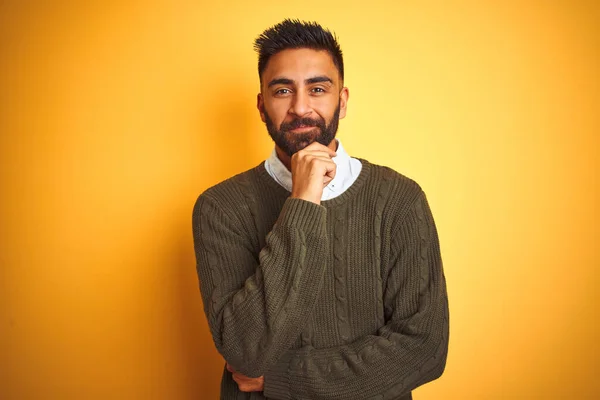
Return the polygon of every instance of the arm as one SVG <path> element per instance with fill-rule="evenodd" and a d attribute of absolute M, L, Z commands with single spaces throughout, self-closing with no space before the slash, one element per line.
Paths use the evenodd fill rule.
<path fill-rule="evenodd" d="M 197 266 L 205 312 L 213 339 L 218 351 L 234 369 L 250 377 L 258 377 L 286 351 L 297 337 L 320 291 L 328 246 L 326 231 L 326 209 L 319 205 L 299 199 L 287 199 L 272 230 L 267 236 L 265 246 L 257 257 L 240 228 L 219 206 L 215 199 L 204 193 L 195 204 L 193 215 L 193 229 Z"/>
<path fill-rule="evenodd" d="M 265 396 L 269 398 L 286 399 L 296 398 L 309 399 L 396 399 L 419 386 L 440 376 L 444 370 L 448 344 L 448 309 L 445 283 L 436 228 L 424 194 L 421 192 L 399 224 L 394 229 L 394 239 L 391 245 L 392 264 L 384 291 L 384 303 L 387 323 L 374 335 L 368 335 L 346 345 L 331 348 L 317 349 L 309 348 L 287 351 L 265 375 Z"/>

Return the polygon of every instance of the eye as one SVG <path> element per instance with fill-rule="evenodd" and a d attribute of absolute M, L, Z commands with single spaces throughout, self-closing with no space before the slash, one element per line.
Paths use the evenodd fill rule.
<path fill-rule="evenodd" d="M 285 88 L 280 88 L 282 89 L 278 89 L 275 93 L 277 95 L 285 95 L 291 93 L 291 91 L 289 89 Z"/>
<path fill-rule="evenodd" d="M 317 93 L 325 93 L 325 89 L 324 89 L 320 87 L 316 87 L 312 89 L 312 92 Z"/>

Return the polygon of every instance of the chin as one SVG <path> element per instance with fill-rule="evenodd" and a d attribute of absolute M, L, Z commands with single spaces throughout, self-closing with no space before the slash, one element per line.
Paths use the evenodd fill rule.
<path fill-rule="evenodd" d="M 311 144 L 315 142 L 315 140 L 311 141 L 304 141 L 299 143 L 296 147 L 296 152 L 304 149 L 310 145 Z"/>

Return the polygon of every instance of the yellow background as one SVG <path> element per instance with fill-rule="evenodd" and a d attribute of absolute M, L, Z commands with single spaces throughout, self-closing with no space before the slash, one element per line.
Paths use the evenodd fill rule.
<path fill-rule="evenodd" d="M 415 391 L 415 399 L 593 399 L 597 394 L 600 350 L 597 296 L 599 256 L 600 8 L 597 1 L 320 1 L 286 2 L 269 0 L 260 2 L 2 1 L 0 7 L 0 393 L 2 400 L 41 399 L 216 399 L 222 363 L 210 339 L 199 294 L 191 232 L 191 209 L 198 194 L 210 186 L 267 158 L 272 145 L 254 107 L 259 87 L 252 41 L 262 30 L 288 16 L 319 21 L 337 32 L 344 51 L 350 97 L 348 114 L 338 133 L 349 153 L 389 166 L 418 181 L 427 193 L 440 235 L 451 306 L 451 345 L 444 377 Z"/>

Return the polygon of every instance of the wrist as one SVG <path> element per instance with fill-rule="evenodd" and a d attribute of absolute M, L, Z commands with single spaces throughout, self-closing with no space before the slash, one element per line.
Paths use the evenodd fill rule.
<path fill-rule="evenodd" d="M 316 204 L 319 205 L 321 204 L 321 196 L 316 194 L 300 193 L 300 194 L 292 192 L 291 196 L 290 197 L 292 198 L 299 199 L 311 202 Z"/>

